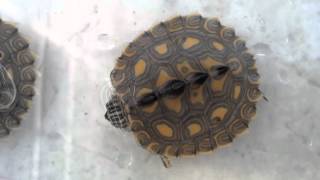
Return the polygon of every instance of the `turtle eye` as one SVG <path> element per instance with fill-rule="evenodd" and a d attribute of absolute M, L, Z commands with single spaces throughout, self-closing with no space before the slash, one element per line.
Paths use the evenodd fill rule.
<path fill-rule="evenodd" d="M 188 83 L 195 85 L 197 85 L 197 88 L 200 84 L 201 86 L 207 79 L 208 78 L 208 74 L 206 73 L 201 72 L 197 72 L 192 74 L 188 76 L 187 75 L 186 81 L 187 79 Z"/>
<path fill-rule="evenodd" d="M 218 77 L 223 75 L 227 73 L 229 69 L 229 67 L 224 65 L 218 65 L 220 66 L 215 66 L 211 72 L 212 76 L 214 77 Z"/>
<path fill-rule="evenodd" d="M 144 95 L 140 98 L 138 99 L 137 104 L 139 106 L 145 106 L 151 104 L 157 100 L 158 100 L 158 97 L 156 93 L 154 92 L 150 92 L 152 93 L 149 93 L 145 95 Z"/>
<path fill-rule="evenodd" d="M 168 81 L 162 88 L 161 87 L 159 91 L 161 95 L 177 96 L 183 93 L 185 88 L 186 84 L 184 81 L 180 80 L 172 80 Z"/>

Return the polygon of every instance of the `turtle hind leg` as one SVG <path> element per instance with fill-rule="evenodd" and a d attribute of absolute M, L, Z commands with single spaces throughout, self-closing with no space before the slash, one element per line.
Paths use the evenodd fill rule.
<path fill-rule="evenodd" d="M 172 166 L 170 161 L 168 157 L 164 155 L 160 155 L 160 158 L 162 162 L 165 167 L 166 168 L 170 168 Z"/>

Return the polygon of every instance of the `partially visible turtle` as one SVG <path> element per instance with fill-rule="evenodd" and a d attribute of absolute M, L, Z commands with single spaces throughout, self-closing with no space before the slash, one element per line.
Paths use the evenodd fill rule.
<path fill-rule="evenodd" d="M 168 157 L 172 156 L 176 157 L 194 155 L 211 151 L 219 147 L 231 143 L 234 138 L 248 128 L 249 123 L 256 113 L 256 104 L 263 96 L 259 88 L 259 77 L 253 56 L 248 52 L 244 41 L 238 38 L 232 28 L 225 27 L 215 18 L 210 19 L 197 15 L 183 17 L 179 16 L 155 26 L 135 39 L 125 50 L 123 54 L 117 59 L 115 67 L 111 74 L 112 84 L 116 92 L 107 104 L 107 112 L 105 116 L 116 128 L 130 128 L 141 145 L 148 150 L 161 156 L 165 166 L 169 165 Z"/>
<path fill-rule="evenodd" d="M 33 67 L 34 61 L 34 57 L 30 52 L 28 48 L 28 43 L 22 38 L 18 32 L 17 28 L 12 25 L 8 24 L 4 22 L 0 18 L 0 136 L 4 136 L 10 133 L 10 128 L 15 127 L 19 125 L 21 120 L 21 115 L 28 111 L 29 103 L 34 95 L 34 84 L 36 77 Z"/>

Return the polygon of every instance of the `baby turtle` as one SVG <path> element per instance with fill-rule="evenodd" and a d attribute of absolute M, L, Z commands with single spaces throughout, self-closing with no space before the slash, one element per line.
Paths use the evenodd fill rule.
<path fill-rule="evenodd" d="M 29 106 L 29 102 L 35 94 L 34 89 L 34 84 L 36 77 L 33 66 L 35 60 L 33 56 L 30 52 L 28 48 L 28 44 L 26 40 L 21 37 L 17 30 L 14 26 L 4 22 L 0 18 L 0 137 L 3 136 L 8 135 L 10 131 L 10 128 L 18 126 L 20 123 L 22 114 L 28 111 Z"/>
<path fill-rule="evenodd" d="M 256 113 L 256 104 L 263 96 L 259 88 L 259 77 L 253 56 L 248 52 L 244 41 L 238 38 L 232 28 L 221 25 L 217 18 L 205 18 L 199 15 L 192 15 L 183 17 L 179 16 L 157 25 L 145 32 L 130 43 L 121 56 L 117 60 L 114 68 L 111 73 L 112 84 L 116 92 L 107 104 L 107 112 L 105 116 L 116 128 L 130 128 L 140 144 L 149 151 L 160 155 L 166 167 L 170 166 L 168 158 L 172 156 L 176 157 L 193 155 L 212 151 L 218 147 L 231 143 L 234 138 L 248 128 L 249 123 Z"/>

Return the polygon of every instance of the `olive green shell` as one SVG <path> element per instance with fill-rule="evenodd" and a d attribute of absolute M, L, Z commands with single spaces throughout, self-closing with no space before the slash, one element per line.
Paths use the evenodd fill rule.
<path fill-rule="evenodd" d="M 15 127 L 20 124 L 21 119 L 21 115 L 28 111 L 29 106 L 29 102 L 34 95 L 34 84 L 36 77 L 33 67 L 34 61 L 34 57 L 30 52 L 28 48 L 28 44 L 25 39 L 22 38 L 15 27 L 0 20 L 0 63 L 5 69 L 8 74 L 13 81 L 16 87 L 16 95 L 14 100 L 12 104 L 8 108 L 0 110 L 0 136 L 8 134 L 10 130 L 10 128 Z M 0 96 L 0 100 L 3 102 L 6 100 L 4 96 Z"/>
<path fill-rule="evenodd" d="M 128 115 L 130 126 L 140 144 L 145 148 L 152 152 L 168 156 L 194 155 L 198 153 L 211 151 L 218 147 L 229 143 L 247 128 L 250 121 L 256 114 L 256 103 L 262 96 L 258 87 L 259 83 L 259 75 L 255 66 L 255 61 L 252 55 L 248 53 L 244 41 L 237 37 L 233 29 L 224 26 L 215 18 L 210 19 L 204 18 L 199 15 L 192 15 L 183 17 L 179 16 L 157 25 L 134 40 L 125 50 L 122 56 L 118 58 L 114 69 L 111 74 L 112 84 L 125 107 L 125 111 Z M 203 85 L 196 89 L 188 89 L 181 95 L 177 97 L 165 97 L 145 107 L 134 107 L 139 97 L 161 86 L 170 80 L 175 79 L 183 80 L 190 72 L 208 72 L 217 65 L 227 65 L 231 70 L 221 77 L 217 78 L 210 77 Z"/>

